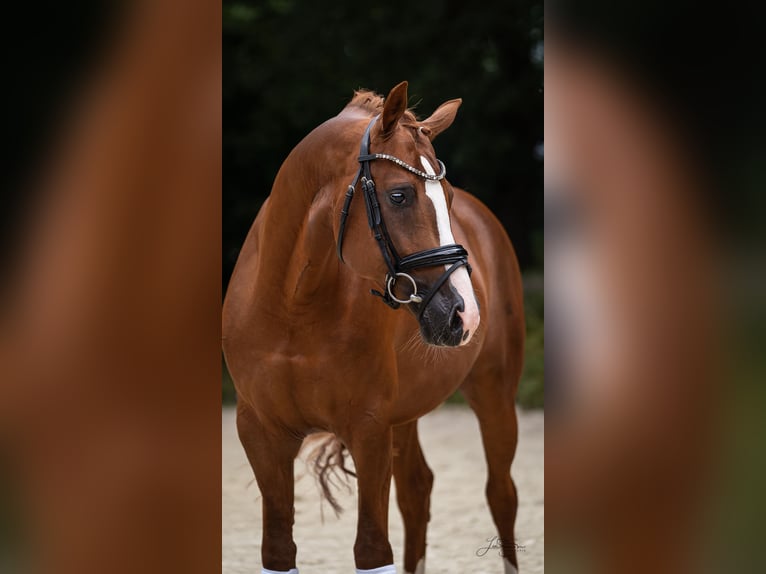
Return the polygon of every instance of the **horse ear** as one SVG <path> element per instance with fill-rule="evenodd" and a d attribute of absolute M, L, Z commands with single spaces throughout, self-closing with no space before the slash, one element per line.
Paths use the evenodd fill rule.
<path fill-rule="evenodd" d="M 453 99 L 444 103 L 428 118 L 420 123 L 421 131 L 432 141 L 441 133 L 447 129 L 454 121 L 457 111 L 462 102 L 462 99 Z"/>
<path fill-rule="evenodd" d="M 381 128 L 380 133 L 384 138 L 390 136 L 407 108 L 407 94 L 408 82 L 404 81 L 393 87 L 385 100 L 384 108 L 381 117 Z"/>

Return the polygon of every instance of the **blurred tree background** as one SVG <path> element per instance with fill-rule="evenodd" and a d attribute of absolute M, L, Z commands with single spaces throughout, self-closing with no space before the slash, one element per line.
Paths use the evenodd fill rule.
<path fill-rule="evenodd" d="M 525 382 L 520 392 L 520 401 L 527 406 L 542 406 L 542 361 L 543 173 L 543 4 L 541 0 L 487 1 L 473 6 L 458 0 L 422 0 L 416 3 L 399 0 L 367 5 L 345 0 L 314 2 L 291 0 L 223 1 L 223 153 L 223 284 L 225 289 L 242 244 L 283 160 L 297 143 L 316 126 L 339 112 L 358 88 L 372 89 L 384 95 L 401 80 L 409 80 L 410 105 L 424 118 L 444 101 L 459 97 L 464 100 L 454 125 L 436 140 L 437 155 L 447 164 L 450 182 L 480 197 L 500 219 L 514 244 L 528 286 L 527 301 L 529 340 Z"/>

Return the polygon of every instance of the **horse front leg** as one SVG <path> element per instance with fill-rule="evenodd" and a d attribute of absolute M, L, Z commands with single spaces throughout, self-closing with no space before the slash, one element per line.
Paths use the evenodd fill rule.
<path fill-rule="evenodd" d="M 263 567 L 262 574 L 298 574 L 295 561 L 297 549 L 293 539 L 294 507 L 294 460 L 303 441 L 294 435 L 265 427 L 252 411 L 240 401 L 237 408 L 237 424 L 239 436 L 246 453 L 262 495 L 263 527 L 261 552 Z"/>
<path fill-rule="evenodd" d="M 388 519 L 389 497 L 392 473 L 392 448 L 393 434 L 391 426 L 379 424 L 376 420 L 368 420 L 352 427 L 347 443 L 355 464 L 358 486 L 358 516 L 357 533 L 354 550 L 357 573 L 395 574 L 392 549 L 388 537 Z"/>
<path fill-rule="evenodd" d="M 518 431 L 514 397 L 514 385 L 509 384 L 504 376 L 496 376 L 491 371 L 488 375 L 482 376 L 474 375 L 461 388 L 463 394 L 478 417 L 487 465 L 486 497 L 497 529 L 505 567 L 505 574 L 518 574 L 518 567 L 514 530 L 518 503 L 516 488 L 510 474 L 511 465 L 516 451 Z"/>
<path fill-rule="evenodd" d="M 426 462 L 418 439 L 417 420 L 394 428 L 394 444 L 396 452 L 394 459 L 394 478 L 396 482 L 398 503 L 404 523 L 405 536 L 404 543 L 404 574 L 425 574 L 425 563 L 427 526 L 430 516 L 430 497 L 433 484 L 433 474 Z"/>

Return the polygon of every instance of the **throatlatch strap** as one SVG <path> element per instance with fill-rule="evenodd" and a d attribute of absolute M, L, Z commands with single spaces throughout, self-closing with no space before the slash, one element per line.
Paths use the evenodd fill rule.
<path fill-rule="evenodd" d="M 345 263 L 342 254 L 342 244 L 345 231 L 345 227 L 350 205 L 353 198 L 355 188 L 356 180 L 355 180 L 354 184 L 350 185 L 346 193 L 343 207 L 341 211 L 341 215 L 339 229 L 339 237 L 337 245 L 337 254 L 340 261 Z"/>
<path fill-rule="evenodd" d="M 345 228 L 351 204 L 357 184 L 364 173 L 368 180 L 372 181 L 369 162 L 359 159 L 360 164 L 356 174 L 346 193 L 340 219 L 337 246 L 337 254 L 340 261 L 345 263 L 342 253 L 342 249 L 345 232 Z M 360 154 L 368 155 L 370 140 L 370 132 L 378 116 L 375 116 L 368 125 L 363 136 L 361 145 Z"/>

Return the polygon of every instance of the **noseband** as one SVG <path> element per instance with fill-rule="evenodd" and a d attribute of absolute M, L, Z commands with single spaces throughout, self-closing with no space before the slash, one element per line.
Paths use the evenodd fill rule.
<path fill-rule="evenodd" d="M 458 244 L 445 245 L 400 257 L 392 242 L 383 219 L 369 163 L 377 159 L 384 159 L 392 162 L 426 180 L 439 181 L 445 177 L 446 169 L 443 163 L 439 161 L 441 169 L 438 175 L 429 174 L 418 169 L 391 155 L 369 153 L 371 129 L 377 119 L 377 115 L 369 123 L 362 138 L 358 160 L 360 165 L 352 184 L 348 188 L 341 213 L 337 249 L 338 258 L 343 262 L 342 249 L 346 222 L 351 202 L 358 184 L 360 184 L 365 201 L 369 227 L 372 231 L 388 269 L 382 293 L 376 290 L 371 290 L 372 294 L 381 297 L 386 304 L 395 309 L 402 304 L 421 303 L 420 317 L 435 294 L 453 273 L 462 266 L 466 267 L 470 274 L 471 268 L 467 260 L 468 254 L 464 247 Z M 441 266 L 449 266 L 446 270 L 427 292 L 418 294 L 416 281 L 408 272 L 421 268 Z M 398 299 L 393 293 L 393 288 L 399 277 L 408 280 L 414 289 L 408 299 Z"/>

